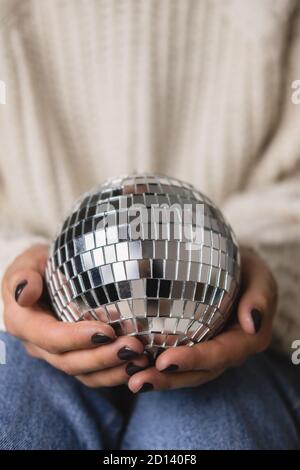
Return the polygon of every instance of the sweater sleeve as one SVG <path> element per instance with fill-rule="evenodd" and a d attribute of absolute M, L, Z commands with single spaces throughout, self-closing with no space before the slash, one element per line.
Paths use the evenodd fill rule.
<path fill-rule="evenodd" d="M 300 7 L 293 15 L 291 29 L 291 39 L 288 43 L 288 52 L 286 56 L 286 63 L 283 73 L 283 88 L 282 107 L 278 124 L 276 130 L 249 179 L 249 183 L 245 191 L 230 197 L 223 206 L 223 210 L 236 232 L 241 244 L 246 244 L 254 247 L 265 260 L 273 272 L 279 287 L 279 305 L 274 324 L 274 334 L 273 347 L 290 355 L 292 340 L 300 338 L 300 104 L 296 104 L 297 100 L 293 99 L 293 94 L 298 92 L 294 88 L 295 81 L 300 79 Z"/>
<path fill-rule="evenodd" d="M 37 243 L 48 243 L 49 241 L 45 236 L 38 234 L 32 229 L 24 224 L 11 223 L 17 217 L 10 205 L 6 189 L 6 182 L 3 176 L 3 171 L 7 163 L 7 156 L 3 148 L 0 144 L 0 218 L 1 222 L 0 227 L 0 285 L 2 282 L 3 276 L 9 264 L 23 251 L 28 248 Z M 3 58 L 7 52 L 7 45 L 2 43 L 0 61 L 0 80 L 7 79 L 8 104 L 0 104 L 0 142 L 4 141 L 5 133 L 7 128 L 3 125 L 7 117 L 6 110 L 8 106 L 12 106 L 12 83 L 7 78 L 8 76 L 6 68 L 3 66 L 4 62 Z M 10 18 L 17 15 L 23 9 L 27 7 L 28 2 L 17 0 L 1 0 L 0 15 L 0 28 L 7 23 Z M 3 303 L 2 296 L 0 293 L 0 330 L 5 329 L 3 318 Z M 12 119 L 9 124 L 13 125 Z"/>

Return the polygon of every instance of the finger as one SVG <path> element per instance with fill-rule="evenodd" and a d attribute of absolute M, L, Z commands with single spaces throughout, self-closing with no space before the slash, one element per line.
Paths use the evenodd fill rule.
<path fill-rule="evenodd" d="M 75 323 L 62 322 L 56 319 L 51 313 L 41 309 L 36 306 L 29 308 L 19 307 L 14 301 L 6 308 L 10 311 L 5 314 L 7 328 L 10 333 L 25 341 L 32 343 L 45 350 L 51 353 L 56 354 L 74 350 L 90 348 L 104 344 L 110 343 L 116 339 L 116 334 L 111 326 L 100 321 L 82 321 Z"/>
<path fill-rule="evenodd" d="M 6 282 L 4 286 L 4 293 L 12 299 L 18 302 L 19 305 L 24 306 L 30 306 L 37 302 L 41 295 L 43 290 L 43 275 L 48 254 L 48 248 L 43 245 L 39 245 L 30 249 L 15 259 L 8 269 L 5 276 Z"/>
<path fill-rule="evenodd" d="M 270 340 L 272 324 L 272 319 L 276 309 L 277 297 L 277 288 L 275 280 L 263 261 L 254 253 L 249 251 L 242 255 L 242 263 L 243 293 L 240 299 L 237 312 L 239 322 L 243 330 L 249 334 L 256 334 L 262 329 L 264 334 L 259 336 L 259 340 L 266 343 Z"/>
<path fill-rule="evenodd" d="M 250 354 L 256 353 L 257 343 L 253 336 L 247 334 L 238 326 L 218 335 L 218 336 L 211 340 L 191 346 L 181 346 L 174 348 L 170 348 L 161 354 L 156 361 L 156 368 L 160 371 L 164 371 L 170 369 L 174 371 L 175 367 L 177 371 L 196 370 L 207 371 L 223 369 L 236 366 L 242 364 Z"/>
<path fill-rule="evenodd" d="M 223 370 L 214 371 L 188 372 L 165 374 L 152 367 L 138 373 L 129 379 L 128 384 L 129 389 L 134 393 L 135 393 L 153 390 L 160 390 L 199 386 L 215 378 L 221 374 Z"/>
<path fill-rule="evenodd" d="M 121 337 L 111 344 L 102 346 L 101 348 L 67 352 L 62 354 L 52 354 L 47 351 L 32 344 L 26 344 L 26 350 L 33 356 L 43 359 L 55 367 L 65 372 L 70 375 L 79 375 L 97 371 L 114 367 L 118 365 L 123 364 L 129 360 L 143 359 L 142 363 L 146 365 L 148 360 L 147 357 L 141 358 L 144 349 L 142 343 L 134 337 Z M 126 354 L 124 355 L 124 350 Z"/>
<path fill-rule="evenodd" d="M 100 371 L 87 374 L 78 375 L 75 377 L 88 387 L 94 388 L 107 387 L 121 385 L 127 383 L 129 379 L 130 375 L 128 372 L 128 364 L 123 364 L 118 366 Z M 131 363 L 135 368 L 135 369 L 140 371 L 147 367 L 148 363 L 147 357 L 144 356 Z"/>

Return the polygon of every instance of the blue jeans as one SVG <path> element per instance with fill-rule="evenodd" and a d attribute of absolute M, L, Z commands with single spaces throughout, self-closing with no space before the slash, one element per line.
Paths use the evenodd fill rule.
<path fill-rule="evenodd" d="M 240 368 L 229 370 L 216 380 L 201 387 L 159 392 L 149 392 L 135 397 L 123 386 L 112 389 L 90 389 L 42 361 L 28 357 L 21 343 L 5 333 L 0 333 L 0 339 L 6 343 L 7 365 L 0 365 L 0 449 L 153 449 L 185 449 L 189 450 L 204 449 L 300 449 L 300 367 L 294 366 L 287 360 L 271 353 L 260 354 L 251 358 Z M 125 416 L 123 409 L 128 411 Z"/>

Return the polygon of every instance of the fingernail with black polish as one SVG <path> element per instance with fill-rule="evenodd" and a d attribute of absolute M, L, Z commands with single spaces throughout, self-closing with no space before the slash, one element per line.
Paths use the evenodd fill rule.
<path fill-rule="evenodd" d="M 163 353 L 165 350 L 165 348 L 161 347 L 160 347 L 154 352 L 153 356 L 155 360 L 159 357 L 159 355 Z"/>
<path fill-rule="evenodd" d="M 117 354 L 120 360 L 130 360 L 138 357 L 140 354 L 134 351 L 127 347 L 124 347 L 120 349 Z"/>
<path fill-rule="evenodd" d="M 130 376 L 134 375 L 136 373 L 141 371 L 145 369 L 145 367 L 139 366 L 131 362 L 127 364 L 126 369 L 127 374 Z"/>
<path fill-rule="evenodd" d="M 111 343 L 113 341 L 112 338 L 107 336 L 100 333 L 95 333 L 91 338 L 92 343 L 94 344 L 98 344 L 98 345 Z"/>
<path fill-rule="evenodd" d="M 260 329 L 262 324 L 262 314 L 259 310 L 255 309 L 254 308 L 251 312 L 251 314 L 255 330 L 256 334 Z"/>
<path fill-rule="evenodd" d="M 20 295 L 27 284 L 28 282 L 29 281 L 25 280 L 21 282 L 20 282 L 17 286 L 15 290 L 15 299 L 17 303 L 18 301 L 18 300 L 20 296 Z"/>
<path fill-rule="evenodd" d="M 170 365 L 164 369 L 160 371 L 163 372 L 173 372 L 179 369 L 179 368 L 176 364 L 172 364 Z"/>
<path fill-rule="evenodd" d="M 153 390 L 154 387 L 153 386 L 151 383 L 146 383 L 148 382 L 144 383 L 142 387 L 138 390 L 138 393 L 142 393 L 147 392 Z"/>

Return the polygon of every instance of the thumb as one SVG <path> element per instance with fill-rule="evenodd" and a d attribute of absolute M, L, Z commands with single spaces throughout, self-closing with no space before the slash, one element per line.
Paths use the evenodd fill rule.
<path fill-rule="evenodd" d="M 36 245 L 18 256 L 10 266 L 7 272 L 6 277 L 8 289 L 8 295 L 22 307 L 29 307 L 36 303 L 42 295 L 44 285 L 43 278 L 48 252 L 48 248 L 43 245 Z"/>
<path fill-rule="evenodd" d="M 242 278 L 243 292 L 239 302 L 238 311 L 238 317 L 240 325 L 245 332 L 249 334 L 255 334 L 261 331 L 267 336 L 271 332 L 272 318 L 276 308 L 277 286 L 271 273 L 261 258 L 256 253 L 247 253 L 242 259 Z"/>

